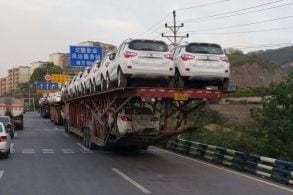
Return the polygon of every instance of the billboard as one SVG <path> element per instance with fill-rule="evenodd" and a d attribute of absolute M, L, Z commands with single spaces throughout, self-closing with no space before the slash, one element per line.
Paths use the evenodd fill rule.
<path fill-rule="evenodd" d="M 50 93 L 57 92 L 59 89 L 59 84 L 57 83 L 40 82 L 39 82 L 36 82 L 36 87 L 37 93 Z"/>
<path fill-rule="evenodd" d="M 91 46 L 70 46 L 70 66 L 73 67 L 87 67 L 92 66 L 93 63 L 97 60 L 101 61 L 102 59 L 102 49 L 101 47 Z"/>
<path fill-rule="evenodd" d="M 52 74 L 51 77 L 51 82 L 53 83 L 57 83 L 64 84 L 68 81 L 69 81 L 71 77 L 70 75 L 60 74 Z"/>

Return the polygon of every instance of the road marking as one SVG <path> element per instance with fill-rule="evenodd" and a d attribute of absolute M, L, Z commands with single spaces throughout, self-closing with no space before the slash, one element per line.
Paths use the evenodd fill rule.
<path fill-rule="evenodd" d="M 71 149 L 61 149 L 63 153 L 67 154 L 71 154 L 75 152 Z"/>
<path fill-rule="evenodd" d="M 90 151 L 90 150 L 81 144 L 79 143 L 76 144 L 80 147 L 82 147 L 80 148 L 84 151 Z"/>
<path fill-rule="evenodd" d="M 42 149 L 42 152 L 45 154 L 54 154 L 54 152 L 55 154 L 54 149 Z"/>
<path fill-rule="evenodd" d="M 2 179 L 4 172 L 3 170 L 0 170 L 0 181 Z"/>
<path fill-rule="evenodd" d="M 14 134 L 14 137 L 17 137 L 18 135 L 16 131 Z"/>
<path fill-rule="evenodd" d="M 14 143 L 11 143 L 10 146 L 10 153 L 14 153 L 15 152 L 14 147 Z"/>
<path fill-rule="evenodd" d="M 35 150 L 33 149 L 23 149 L 22 153 L 25 154 L 34 154 L 35 152 Z"/>
<path fill-rule="evenodd" d="M 119 170 L 115 168 L 113 168 L 111 169 L 123 178 L 132 184 L 144 193 L 148 194 L 151 193 L 151 192 L 135 181 Z"/>
<path fill-rule="evenodd" d="M 70 136 L 66 133 L 62 133 L 65 137 L 69 137 Z"/>
<path fill-rule="evenodd" d="M 58 131 L 59 130 L 56 126 L 55 129 L 56 130 Z"/>
<path fill-rule="evenodd" d="M 251 176 L 239 173 L 235 171 L 231 170 L 225 168 L 210 164 L 203 162 L 199 160 L 194 159 L 189 157 L 183 156 L 179 154 L 171 152 L 170 151 L 155 147 L 151 147 L 153 148 L 157 148 L 155 149 L 160 150 L 173 155 L 178 157 L 193 161 L 198 163 L 203 164 L 207 166 L 222 170 L 232 173 L 236 175 L 245 177 L 249 179 L 263 183 L 271 186 L 277 188 L 281 189 L 286 191 L 293 192 L 293 189 L 288 188 L 272 183 L 259 179 L 255 178 Z"/>

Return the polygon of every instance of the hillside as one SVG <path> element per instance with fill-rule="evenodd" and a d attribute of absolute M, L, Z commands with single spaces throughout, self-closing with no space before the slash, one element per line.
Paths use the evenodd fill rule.
<path fill-rule="evenodd" d="M 228 56 L 230 61 L 231 67 L 231 74 L 230 81 L 231 85 L 234 85 L 242 87 L 269 87 L 272 82 L 281 82 L 285 78 L 286 74 L 279 66 L 265 61 L 254 54 L 232 54 Z"/>
<path fill-rule="evenodd" d="M 290 47 L 284 47 L 277 49 L 271 49 L 263 51 L 260 51 L 256 52 L 257 56 L 267 61 L 268 62 L 275 64 L 280 65 L 282 69 L 283 69 L 287 72 L 292 72 L 293 70 L 293 46 L 288 46 Z"/>

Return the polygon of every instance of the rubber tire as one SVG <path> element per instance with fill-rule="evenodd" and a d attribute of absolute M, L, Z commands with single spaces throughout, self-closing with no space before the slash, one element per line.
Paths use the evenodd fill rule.
<path fill-rule="evenodd" d="M 112 88 L 112 85 L 108 74 L 107 73 L 106 80 L 106 88 L 107 90 Z"/>
<path fill-rule="evenodd" d="M 120 68 L 118 68 L 117 75 L 117 87 L 120 87 L 125 88 L 127 85 L 127 80 L 126 76 L 125 76 Z"/>
<path fill-rule="evenodd" d="M 2 158 L 4 159 L 8 159 L 10 154 L 10 149 L 5 153 L 3 153 Z"/>
<path fill-rule="evenodd" d="M 101 74 L 101 81 L 100 90 L 103 91 L 105 90 L 106 86 L 106 82 L 103 76 Z"/>
<path fill-rule="evenodd" d="M 229 85 L 229 78 L 225 78 L 221 85 L 218 87 L 219 89 L 224 91 L 228 91 Z"/>
<path fill-rule="evenodd" d="M 179 69 L 176 69 L 174 79 L 174 88 L 184 88 L 185 86 L 185 79 L 183 79 L 183 78 L 180 74 L 178 70 Z"/>

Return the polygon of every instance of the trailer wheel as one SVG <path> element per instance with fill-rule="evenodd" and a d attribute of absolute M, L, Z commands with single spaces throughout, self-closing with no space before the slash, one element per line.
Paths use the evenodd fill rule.
<path fill-rule="evenodd" d="M 127 86 L 127 79 L 125 75 L 123 73 L 121 69 L 122 68 L 119 68 L 117 74 L 117 87 L 121 87 L 123 88 Z"/>

